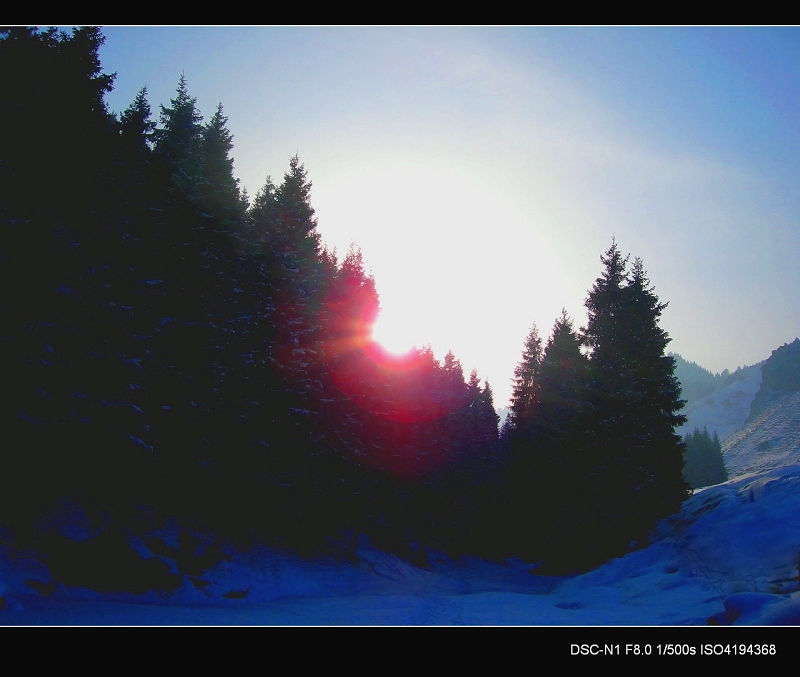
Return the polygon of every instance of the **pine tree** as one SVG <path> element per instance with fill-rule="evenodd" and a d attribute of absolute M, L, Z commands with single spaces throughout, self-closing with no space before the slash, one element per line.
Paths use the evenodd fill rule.
<path fill-rule="evenodd" d="M 685 463 L 683 469 L 684 477 L 689 486 L 694 489 L 712 485 L 727 481 L 728 475 L 724 462 L 720 441 L 716 430 L 712 437 L 705 427 L 702 432 L 696 426 L 694 430 L 683 439 L 686 447 L 684 458 Z"/>
<path fill-rule="evenodd" d="M 246 228 L 245 237 L 250 243 L 256 255 L 268 255 L 273 253 L 273 242 L 277 234 L 277 211 L 278 207 L 277 196 L 277 189 L 269 175 L 264 184 L 258 191 L 252 203 L 247 210 L 245 222 Z"/>
<path fill-rule="evenodd" d="M 362 251 L 352 244 L 340 266 L 335 266 L 335 260 L 327 250 L 323 251 L 321 257 L 326 266 L 334 265 L 335 269 L 333 273 L 323 307 L 326 348 L 326 352 L 333 356 L 345 352 L 363 348 L 368 340 L 379 310 L 379 299 L 373 277 L 367 274 L 364 268 Z"/>
<path fill-rule="evenodd" d="M 196 108 L 196 98 L 190 97 L 185 76 L 181 74 L 175 98 L 171 99 L 171 107 L 161 106 L 160 120 L 161 126 L 155 133 L 155 151 L 166 160 L 170 169 L 174 185 L 191 200 L 198 200 L 200 196 L 200 188 L 202 181 L 202 116 Z"/>
<path fill-rule="evenodd" d="M 274 303 L 276 309 L 274 323 L 276 346 L 275 360 L 279 371 L 286 380 L 286 388 L 298 397 L 297 409 L 305 408 L 311 391 L 319 381 L 312 377 L 313 371 L 320 366 L 315 357 L 322 337 L 320 312 L 325 284 L 323 264 L 313 208 L 310 203 L 311 185 L 299 157 L 290 158 L 290 167 L 281 184 L 276 188 L 269 179 L 258 195 L 249 213 L 250 236 L 260 243 L 268 260 L 269 276 L 275 289 Z"/>
<path fill-rule="evenodd" d="M 449 400 L 456 401 L 461 400 L 465 394 L 464 389 L 464 377 L 462 365 L 453 352 L 449 350 L 442 363 L 442 369 L 444 377 L 444 384 L 446 389 L 445 398 Z"/>
<path fill-rule="evenodd" d="M 538 548 L 550 565 L 569 560 L 568 553 L 575 551 L 575 540 L 579 541 L 587 511 L 584 501 L 587 479 L 590 473 L 590 464 L 586 452 L 586 395 L 588 360 L 581 350 L 579 338 L 566 311 L 562 309 L 562 314 L 556 321 L 545 347 L 540 367 L 540 384 L 538 413 L 531 427 L 530 438 L 533 449 L 533 468 L 530 474 L 535 483 L 529 491 L 534 494 L 532 509 L 538 517 Z"/>
<path fill-rule="evenodd" d="M 487 380 L 482 386 L 476 369 L 472 369 L 466 387 L 466 399 L 467 405 L 464 409 L 464 421 L 459 423 L 464 427 L 464 445 L 469 447 L 469 455 L 485 458 L 488 454 L 495 461 L 496 444 L 498 440 L 498 430 L 499 418 L 494 407 L 492 390 Z"/>
<path fill-rule="evenodd" d="M 116 207 L 124 206 L 130 210 L 125 219 L 128 230 L 146 230 L 148 218 L 153 215 L 141 212 L 160 201 L 156 195 L 162 191 L 149 192 L 148 189 L 158 186 L 152 168 L 152 147 L 156 125 L 151 116 L 151 108 L 147 99 L 147 88 L 143 87 L 139 91 L 134 100 L 122 113 L 118 124 L 119 140 L 116 165 L 117 189 L 111 199 Z"/>
<path fill-rule="evenodd" d="M 120 116 L 119 128 L 124 147 L 129 153 L 143 155 L 149 152 L 151 145 L 156 124 L 151 118 L 151 108 L 147 99 L 147 86 L 140 89 L 133 101 Z"/>
<path fill-rule="evenodd" d="M 680 412 L 685 404 L 681 397 L 680 383 L 674 375 L 675 358 L 666 354 L 666 348 L 671 339 L 659 325 L 659 320 L 667 304 L 660 302 L 646 275 L 641 259 L 636 258 L 625 290 L 630 302 L 632 324 L 629 329 L 631 342 L 627 350 L 636 364 L 630 376 L 638 385 L 636 401 L 631 405 L 637 417 L 634 425 L 639 427 L 637 436 L 629 435 L 629 439 L 634 440 L 642 469 L 642 494 L 653 519 L 658 519 L 678 510 L 682 501 L 687 495 L 682 473 L 684 444 L 675 429 L 687 420 Z"/>
<path fill-rule="evenodd" d="M 580 339 L 565 309 L 556 321 L 543 353 L 540 378 L 542 402 L 558 408 L 572 408 L 581 397 L 582 382 L 588 363 L 586 358 L 581 351 Z"/>
<path fill-rule="evenodd" d="M 511 519 L 505 526 L 512 550 L 518 555 L 526 557 L 536 557 L 540 541 L 539 532 L 541 502 L 537 489 L 541 480 L 541 447 L 536 437 L 536 428 L 540 413 L 541 368 L 543 348 L 537 326 L 534 322 L 525 340 L 522 355 L 514 373 L 510 412 L 501 430 L 501 446 L 505 460 L 505 494 Z"/>
<path fill-rule="evenodd" d="M 499 417 L 496 412 L 493 400 L 493 392 L 488 380 L 484 380 L 483 388 L 480 389 L 473 401 L 473 406 L 476 410 L 476 416 L 480 423 L 480 431 L 479 435 L 480 447 L 485 454 L 491 454 L 493 463 L 496 459 L 495 452 L 495 448 L 498 441 L 498 435 Z M 473 382 L 471 377 L 470 384 L 471 392 L 473 389 Z"/>
<path fill-rule="evenodd" d="M 591 412 L 591 419 L 587 424 L 594 438 L 592 448 L 596 456 L 594 462 L 601 471 L 609 471 L 612 459 L 626 454 L 621 438 L 627 428 L 628 406 L 625 396 L 632 384 L 626 377 L 626 366 L 632 358 L 624 346 L 626 329 L 624 325 L 626 270 L 629 256 L 622 256 L 615 240 L 600 260 L 606 267 L 590 291 L 585 304 L 588 312 L 587 326 L 581 329 L 581 343 L 588 348 L 590 358 L 587 387 L 587 403 Z"/>
<path fill-rule="evenodd" d="M 233 176 L 233 159 L 230 155 L 233 148 L 233 137 L 227 126 L 228 119 L 223 113 L 222 103 L 219 103 L 214 114 L 202 130 L 202 160 L 204 209 L 215 216 L 230 228 L 243 217 L 241 194 L 239 188 L 239 180 Z"/>
<path fill-rule="evenodd" d="M 588 313 L 588 322 L 586 327 L 582 329 L 582 341 L 589 349 L 594 373 L 599 376 L 608 377 L 621 360 L 619 341 L 614 338 L 622 335 L 620 324 L 625 302 L 623 289 L 626 281 L 626 270 L 629 256 L 623 257 L 614 239 L 611 246 L 600 259 L 606 269 L 595 282 L 585 303 Z"/>
<path fill-rule="evenodd" d="M 93 200 L 105 173 L 104 161 L 113 135 L 113 119 L 106 107 L 104 96 L 113 89 L 115 74 L 103 74 L 98 52 L 106 39 L 98 27 L 75 27 L 70 35 L 53 27 L 41 33 L 38 28 L 10 27 L 0 29 L 0 127 L 4 131 L 0 136 L 0 209 L 6 216 L 20 210 L 30 216 L 34 210 L 62 212 L 66 207 L 86 208 L 86 201 Z"/>
<path fill-rule="evenodd" d="M 548 456 L 562 464 L 575 461 L 575 447 L 580 444 L 580 418 L 584 412 L 583 404 L 585 395 L 588 366 L 588 360 L 581 350 L 580 340 L 566 311 L 562 309 L 562 315 L 556 321 L 544 350 L 540 370 L 540 414 L 538 424 L 538 437 L 546 448 Z"/>
<path fill-rule="evenodd" d="M 296 155 L 291 158 L 289 171 L 284 174 L 283 182 L 275 191 L 275 209 L 274 234 L 272 241 L 275 250 L 282 260 L 282 265 L 285 273 L 295 286 L 298 296 L 310 308 L 321 300 L 318 293 L 322 290 L 320 236 L 316 229 L 317 225 L 315 211 L 311 205 L 311 183 L 308 179 L 305 168 Z"/>
<path fill-rule="evenodd" d="M 617 539 L 619 543 L 642 537 L 661 518 L 678 509 L 687 492 L 681 473 L 683 445 L 674 428 L 686 419 L 678 413 L 684 404 L 680 397 L 680 385 L 674 376 L 675 360 L 664 352 L 670 339 L 658 323 L 666 304 L 659 302 L 646 276 L 641 260 L 637 259 L 629 276 L 626 270 L 628 257 L 620 254 L 616 241 L 600 259 L 606 267 L 587 297 L 588 322 L 582 338 L 590 350 L 588 401 L 591 413 L 587 426 L 592 433 L 592 487 L 595 513 L 604 516 L 610 540 Z"/>
<path fill-rule="evenodd" d="M 510 425 L 517 429 L 532 423 L 539 404 L 541 360 L 543 355 L 542 342 L 535 322 L 531 328 L 525 340 L 522 357 L 515 369 L 511 402 Z"/>

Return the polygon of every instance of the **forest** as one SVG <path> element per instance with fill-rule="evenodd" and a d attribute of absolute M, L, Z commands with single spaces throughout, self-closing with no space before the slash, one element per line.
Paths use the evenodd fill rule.
<path fill-rule="evenodd" d="M 467 376 L 452 351 L 440 362 L 427 347 L 396 357 L 372 341 L 370 329 L 381 306 L 377 288 L 355 245 L 342 258 L 323 245 L 311 199 L 311 181 L 299 156 L 292 157 L 280 182 L 268 178 L 251 200 L 233 175 L 233 141 L 221 103 L 206 122 L 181 75 L 173 98 L 154 113 L 144 88 L 121 114 L 110 113 L 103 97 L 113 89 L 114 76 L 104 73 L 97 53 L 105 38 L 99 28 L 83 27 L 68 32 L 22 28 L 0 29 L 0 122 L 6 131 L 0 139 L 0 360 L 6 383 L 0 406 L 5 441 L 0 456 L 0 542 L 44 553 L 60 581 L 108 590 L 170 587 L 176 577 L 153 561 L 137 561 L 132 538 L 169 551 L 187 572 L 198 572 L 222 555 L 224 545 L 263 544 L 308 556 L 351 557 L 359 538 L 423 566 L 430 551 L 498 559 L 517 557 L 542 563 L 541 572 L 579 572 L 644 544 L 657 521 L 674 513 L 689 493 L 682 472 L 685 443 L 675 432 L 683 403 L 667 333 L 658 325 L 663 309 L 640 259 L 630 260 L 614 240 L 600 258 L 599 275 L 586 297 L 587 325 L 576 329 L 565 309 L 545 338 L 533 323 L 513 377 L 512 412 L 499 431 L 491 386 L 474 371 Z M 156 537 L 168 525 L 177 525 L 178 543 L 165 544 Z"/>

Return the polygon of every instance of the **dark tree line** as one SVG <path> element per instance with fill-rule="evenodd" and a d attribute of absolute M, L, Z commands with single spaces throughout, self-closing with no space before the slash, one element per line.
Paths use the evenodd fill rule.
<path fill-rule="evenodd" d="M 376 286 L 355 246 L 342 259 L 321 245 L 306 168 L 295 156 L 279 183 L 268 179 L 250 202 L 233 174 L 233 141 L 221 103 L 205 124 L 182 75 L 174 98 L 154 117 L 144 88 L 120 115 L 109 112 L 104 101 L 115 76 L 103 74 L 97 52 L 104 39 L 99 29 L 49 30 L 14 28 L 0 30 L 0 125 L 13 132 L 0 140 L 0 366 L 7 378 L 0 409 L 4 437 L 0 471 L 8 486 L 0 495 L 0 525 L 16 544 L 46 552 L 61 581 L 108 588 L 174 585 L 176 575 L 156 557 L 134 566 L 134 541 L 179 563 L 182 573 L 197 573 L 215 557 L 220 542 L 265 543 L 306 554 L 326 552 L 350 557 L 360 535 L 424 564 L 425 548 L 483 556 L 546 556 L 557 566 L 577 566 L 594 559 L 572 545 L 583 540 L 590 553 L 612 554 L 678 506 L 685 488 L 674 476 L 678 393 L 657 321 L 662 309 L 638 262 L 630 272 L 614 244 L 605 257 L 606 270 L 589 295 L 590 322 L 579 334 L 563 313 L 545 347 L 534 329 L 515 377 L 514 404 L 501 449 L 491 387 L 473 371 L 467 378 L 455 354 L 438 361 L 427 347 L 395 358 L 369 338 L 380 304 Z M 178 543 L 155 536 L 168 524 L 178 532 Z M 87 570 L 88 551 L 99 568 Z"/>
<path fill-rule="evenodd" d="M 589 322 L 577 333 L 565 311 L 557 321 L 544 348 L 535 325 L 529 334 L 515 376 L 510 414 L 503 431 L 503 442 L 508 451 L 510 485 L 518 515 L 543 515 L 531 539 L 532 555 L 538 550 L 556 566 L 586 566 L 623 551 L 630 542 L 643 542 L 657 520 L 676 512 L 687 493 L 682 474 L 683 443 L 674 428 L 683 422 L 680 386 L 674 375 L 674 358 L 664 354 L 669 338 L 657 323 L 666 304 L 659 302 L 638 258 L 628 270 L 628 260 L 614 242 L 601 258 L 604 270 L 589 292 L 586 302 Z"/>
<path fill-rule="evenodd" d="M 393 548 L 465 541 L 469 528 L 459 528 L 480 502 L 469 498 L 484 491 L 486 456 L 498 436 L 491 391 L 474 373 L 468 382 L 452 354 L 441 365 L 427 349 L 394 361 L 369 340 L 369 327 L 380 306 L 375 286 L 355 248 L 342 261 L 321 246 L 305 168 L 296 156 L 279 184 L 267 179 L 250 205 L 233 174 L 232 139 L 221 104 L 205 124 L 182 76 L 175 96 L 155 120 L 144 88 L 119 116 L 109 113 L 102 98 L 113 86 L 113 76 L 103 74 L 96 53 L 104 38 L 97 28 L 81 28 L 69 33 L 6 28 L 0 35 L 0 67 L 6 84 L 0 99 L 0 121 L 15 134 L 4 135 L 0 155 L 0 273 L 2 285 L 2 368 L 8 379 L 1 411 L 8 441 L 0 461 L 9 486 L 0 499 L 0 521 L 41 548 L 69 540 L 61 519 L 47 517 L 72 510 L 92 535 L 142 533 L 171 519 L 193 531 L 246 542 L 258 540 L 306 552 L 352 544 L 352 533 L 362 533 Z"/>
<path fill-rule="evenodd" d="M 705 427 L 702 432 L 696 426 L 693 432 L 685 436 L 684 441 L 686 448 L 684 456 L 684 477 L 688 485 L 693 489 L 714 485 L 728 480 L 728 475 L 723 456 L 720 441 L 716 431 L 711 436 Z"/>

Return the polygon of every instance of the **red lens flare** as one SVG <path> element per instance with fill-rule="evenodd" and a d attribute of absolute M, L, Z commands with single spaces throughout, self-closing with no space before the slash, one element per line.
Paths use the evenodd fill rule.
<path fill-rule="evenodd" d="M 449 425 L 442 419 L 469 405 L 463 398 L 465 387 L 459 378 L 459 387 L 453 388 L 452 377 L 436 360 L 430 348 L 411 348 L 401 353 L 388 349 L 374 338 L 373 328 L 378 314 L 377 294 L 365 286 L 357 275 L 339 282 L 339 287 L 332 289 L 321 309 L 321 322 L 325 339 L 322 346 L 324 361 L 330 381 L 342 397 L 327 402 L 346 423 L 346 435 L 353 439 L 345 446 L 351 449 L 357 461 L 407 477 L 430 472 L 448 462 L 448 451 L 439 442 Z"/>

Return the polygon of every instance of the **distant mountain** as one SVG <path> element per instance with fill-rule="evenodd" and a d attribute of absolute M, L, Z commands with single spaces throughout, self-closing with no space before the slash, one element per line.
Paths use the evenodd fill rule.
<path fill-rule="evenodd" d="M 689 421 L 676 431 L 683 436 L 692 432 L 695 428 L 708 430 L 709 434 L 717 433 L 721 441 L 725 464 L 731 477 L 792 464 L 800 464 L 800 338 L 773 351 L 767 360 L 731 373 L 714 374 L 676 355 L 676 375 L 682 383 L 685 398 L 688 402 L 683 412 Z"/>
<path fill-rule="evenodd" d="M 675 375 L 681 383 L 683 399 L 689 404 L 709 394 L 721 386 L 728 375 L 727 371 L 722 374 L 715 374 L 695 363 L 686 360 L 678 354 L 670 353 L 676 363 Z"/>
<path fill-rule="evenodd" d="M 751 366 L 737 369 L 734 373 L 723 372 L 722 374 L 714 375 L 695 364 L 687 362 L 679 356 L 675 356 L 681 370 L 676 369 L 676 373 L 684 389 L 684 398 L 688 402 L 683 412 L 687 417 L 687 423 L 675 431 L 684 436 L 697 428 L 701 430 L 707 428 L 710 434 L 716 433 L 723 442 L 732 433 L 741 427 L 748 420 L 752 403 L 761 386 L 761 363 Z M 683 383 L 682 377 L 687 379 L 688 386 Z"/>
<path fill-rule="evenodd" d="M 800 338 L 777 349 L 762 365 L 762 384 L 751 403 L 748 419 L 743 426 L 728 437 L 722 445 L 726 466 L 732 476 L 800 462 Z"/>
<path fill-rule="evenodd" d="M 784 395 L 774 400 L 741 428 L 732 433 L 722 444 L 722 448 L 725 464 L 731 477 L 794 464 L 800 464 L 800 390 Z"/>
<path fill-rule="evenodd" d="M 761 388 L 751 406 L 750 419 L 754 418 L 786 395 L 800 390 L 800 339 L 796 338 L 791 344 L 785 344 L 781 347 L 773 351 L 770 357 L 763 365 L 763 379 Z"/>

